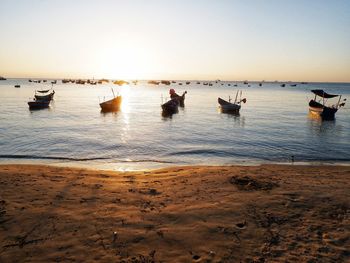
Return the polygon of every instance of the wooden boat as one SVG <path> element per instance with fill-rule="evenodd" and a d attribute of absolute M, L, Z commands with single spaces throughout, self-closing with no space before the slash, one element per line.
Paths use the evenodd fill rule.
<path fill-rule="evenodd" d="M 178 112 L 179 100 L 175 98 L 174 98 L 161 105 L 162 109 L 162 114 L 163 116 L 170 115 L 174 114 Z"/>
<path fill-rule="evenodd" d="M 246 103 L 246 98 L 241 99 L 242 93 L 242 91 L 240 91 L 240 98 L 238 101 L 238 95 L 239 91 L 237 91 L 235 100 L 232 104 L 231 102 L 231 98 L 229 98 L 229 101 L 224 100 L 220 98 L 218 98 L 218 102 L 220 106 L 221 111 L 224 113 L 239 113 L 239 112 L 241 108 L 241 102 Z"/>
<path fill-rule="evenodd" d="M 339 108 L 344 106 L 345 104 L 346 99 L 344 99 L 341 103 L 341 95 L 337 95 L 329 94 L 322 90 L 318 89 L 316 90 L 311 90 L 315 95 L 314 99 L 311 99 L 309 103 L 309 112 L 312 114 L 320 116 L 323 120 L 333 120 L 335 119 L 335 115 Z M 338 102 L 336 104 L 329 106 L 326 105 L 327 99 L 338 97 L 339 96 Z M 323 99 L 321 99 L 317 100 L 317 96 L 318 96 Z"/>
<path fill-rule="evenodd" d="M 20 85 L 16 85 L 13 87 L 17 88 L 20 88 Z"/>
<path fill-rule="evenodd" d="M 45 101 L 51 101 L 53 99 L 55 92 L 53 89 L 52 92 L 48 93 L 50 94 L 44 95 L 39 95 L 35 94 L 34 96 L 36 100 Z M 45 93 L 51 90 L 45 90 L 41 91 L 35 91 L 41 93 Z"/>
<path fill-rule="evenodd" d="M 171 99 L 175 99 L 178 100 L 179 104 L 180 107 L 184 107 L 185 96 L 187 93 L 187 91 L 183 92 L 183 94 L 181 96 L 176 93 L 174 89 L 170 89 L 169 91 L 170 97 Z"/>
<path fill-rule="evenodd" d="M 102 112 L 110 112 L 119 111 L 120 109 L 121 104 L 122 100 L 122 96 L 115 96 L 113 89 L 112 90 L 112 91 L 114 98 L 110 100 L 105 101 L 99 104 Z"/>
<path fill-rule="evenodd" d="M 29 107 L 29 109 L 33 110 L 36 109 L 41 109 L 48 108 L 50 106 L 50 102 L 52 101 L 48 100 L 38 100 L 34 99 L 33 101 L 29 101 L 28 103 Z"/>

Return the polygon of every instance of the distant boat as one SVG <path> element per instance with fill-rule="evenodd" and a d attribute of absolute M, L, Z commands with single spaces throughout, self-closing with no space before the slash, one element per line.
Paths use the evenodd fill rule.
<path fill-rule="evenodd" d="M 1 76 L 0 75 L 0 80 L 6 80 L 6 78 L 5 78 Z"/>
<path fill-rule="evenodd" d="M 51 81 L 51 84 L 57 84 L 57 80 L 53 80 L 55 81 Z M 46 82 L 46 80 L 43 81 Z"/>
<path fill-rule="evenodd" d="M 168 85 L 172 84 L 171 83 L 170 81 L 166 80 L 161 80 L 161 84 Z"/>
<path fill-rule="evenodd" d="M 122 80 L 117 80 L 112 83 L 119 86 L 125 85 L 129 85 L 129 82 Z"/>
<path fill-rule="evenodd" d="M 306 82 L 301 82 L 301 84 L 309 84 Z"/>
<path fill-rule="evenodd" d="M 296 85 L 298 84 L 292 84 L 289 86 L 294 87 L 298 86 Z"/>
<path fill-rule="evenodd" d="M 16 88 L 20 88 L 20 85 L 16 84 L 18 85 L 13 86 Z"/>
<path fill-rule="evenodd" d="M 246 80 L 242 83 L 247 85 L 248 83 L 248 81 Z"/>
<path fill-rule="evenodd" d="M 192 82 L 187 81 L 189 82 L 186 82 L 186 85 L 188 85 Z"/>
<path fill-rule="evenodd" d="M 148 84 L 157 85 L 161 84 L 160 83 L 160 82 L 152 80 L 148 81 Z"/>
<path fill-rule="evenodd" d="M 343 99 L 342 103 L 341 100 L 342 95 L 337 95 L 329 94 L 322 90 L 318 89 L 316 90 L 311 90 L 315 95 L 314 99 L 310 100 L 309 105 L 309 112 L 312 114 L 319 116 L 324 120 L 333 120 L 335 117 L 335 115 L 339 108 L 344 106 L 345 104 L 346 99 Z M 328 106 L 324 103 L 326 103 L 325 99 L 328 99 L 337 97 L 339 96 L 338 102 L 334 105 Z M 317 102 L 317 96 L 318 96 L 323 99 L 318 100 Z"/>
<path fill-rule="evenodd" d="M 110 100 L 105 101 L 99 104 L 102 112 L 111 112 L 120 110 L 120 108 L 122 100 L 122 96 L 115 96 L 113 89 L 112 90 L 112 91 L 114 98 Z"/>
<path fill-rule="evenodd" d="M 286 84 L 282 84 L 279 86 L 284 87 L 286 86 Z"/>
<path fill-rule="evenodd" d="M 232 104 L 231 102 L 231 98 L 229 98 L 229 101 L 224 100 L 219 97 L 218 100 L 218 102 L 220 106 L 221 111 L 224 113 L 239 113 L 239 112 L 241 108 L 241 102 L 246 103 L 246 98 L 241 99 L 242 93 L 242 91 L 240 91 L 240 98 L 238 101 L 238 95 L 239 91 L 237 91 L 236 95 L 235 100 Z"/>
<path fill-rule="evenodd" d="M 260 88 L 262 85 L 262 83 L 259 83 Z"/>
<path fill-rule="evenodd" d="M 200 82 L 195 83 L 198 84 L 200 84 Z"/>

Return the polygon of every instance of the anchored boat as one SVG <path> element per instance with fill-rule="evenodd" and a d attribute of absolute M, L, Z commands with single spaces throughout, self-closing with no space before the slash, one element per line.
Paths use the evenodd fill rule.
<path fill-rule="evenodd" d="M 242 95 L 242 91 L 237 91 L 235 99 L 233 103 L 231 103 L 231 99 L 229 96 L 229 101 L 223 100 L 225 99 L 218 98 L 218 102 L 220 106 L 221 111 L 224 113 L 239 113 L 239 111 L 241 108 L 241 102 L 246 103 L 246 98 L 241 99 Z M 238 93 L 240 93 L 240 97 L 238 100 Z"/>
<path fill-rule="evenodd" d="M 122 100 L 122 96 L 115 96 L 113 89 L 112 90 L 112 91 L 114 98 L 110 100 L 105 101 L 99 104 L 102 112 L 111 112 L 120 110 L 120 108 Z"/>
<path fill-rule="evenodd" d="M 341 101 L 342 95 L 338 95 L 326 93 L 326 92 L 320 89 L 315 89 L 317 90 L 311 90 L 315 95 L 314 99 L 311 99 L 309 103 L 309 112 L 312 114 L 320 116 L 323 120 L 333 120 L 335 117 L 335 115 L 339 108 L 344 106 L 345 104 L 346 99 L 343 99 L 343 101 Z M 334 97 L 339 97 L 338 102 L 335 104 L 326 106 L 327 101 L 331 98 L 336 98 Z M 319 99 L 317 98 L 320 97 Z"/>

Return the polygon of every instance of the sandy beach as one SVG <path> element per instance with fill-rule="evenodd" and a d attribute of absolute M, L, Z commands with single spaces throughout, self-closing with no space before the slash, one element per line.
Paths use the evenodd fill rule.
<path fill-rule="evenodd" d="M 276 165 L 220 167 L 176 167 L 150 171 L 132 172 L 116 172 L 47 166 L 13 165 L 0 165 L 0 262 L 349 262 L 350 258 L 350 182 L 350 166 L 292 166 Z"/>

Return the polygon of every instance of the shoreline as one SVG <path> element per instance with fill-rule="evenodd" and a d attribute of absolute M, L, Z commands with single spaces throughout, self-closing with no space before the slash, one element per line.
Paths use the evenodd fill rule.
<path fill-rule="evenodd" d="M 350 202 L 349 183 L 350 170 L 349 166 L 325 166 L 275 165 L 268 164 L 257 166 L 180 166 L 151 170 L 123 172 L 43 165 L 8 165 L 0 164 L 0 261 L 53 262 L 89 261 L 106 262 L 256 262 L 346 262 L 350 257 Z"/>
<path fill-rule="evenodd" d="M 49 159 L 51 160 L 35 159 L 25 159 L 21 158 L 17 159 L 0 159 L 0 166 L 5 165 L 38 165 L 51 166 L 65 168 L 90 169 L 107 171 L 126 172 L 149 171 L 177 167 L 229 167 L 236 166 L 240 167 L 261 166 L 267 165 L 288 166 L 334 166 L 332 167 L 341 166 L 346 167 L 350 166 L 350 161 L 302 161 L 288 162 L 284 161 L 276 162 L 278 161 L 254 160 L 250 161 L 242 160 L 230 163 L 225 162 L 223 163 L 207 163 L 206 165 L 185 163 L 154 161 L 128 161 L 126 160 L 122 162 L 107 162 L 89 161 L 66 161 Z"/>

